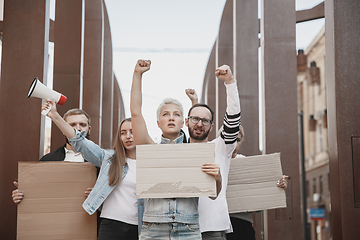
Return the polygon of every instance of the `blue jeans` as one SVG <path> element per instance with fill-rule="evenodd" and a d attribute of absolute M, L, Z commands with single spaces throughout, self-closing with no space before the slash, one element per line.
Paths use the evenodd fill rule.
<path fill-rule="evenodd" d="M 199 224 L 172 223 L 158 223 L 144 222 L 141 232 L 140 239 L 141 240 L 155 239 L 160 240 L 179 240 L 177 239 L 186 240 L 201 240 L 201 234 L 199 228 Z"/>

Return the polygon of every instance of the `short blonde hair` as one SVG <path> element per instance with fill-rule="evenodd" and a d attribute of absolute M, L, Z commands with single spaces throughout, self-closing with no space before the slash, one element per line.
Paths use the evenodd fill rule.
<path fill-rule="evenodd" d="M 168 104 L 173 104 L 179 107 L 180 109 L 181 115 L 183 119 L 184 117 L 184 113 L 182 105 L 178 100 L 171 98 L 167 98 L 163 100 L 160 104 L 157 110 L 157 120 L 159 120 L 162 108 L 163 107 Z"/>

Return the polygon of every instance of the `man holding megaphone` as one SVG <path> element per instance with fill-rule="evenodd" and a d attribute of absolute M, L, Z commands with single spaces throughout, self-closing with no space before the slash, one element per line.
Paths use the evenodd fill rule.
<path fill-rule="evenodd" d="M 55 150 L 43 156 L 39 161 L 61 161 L 78 162 L 82 162 L 86 161 L 83 157 L 81 153 L 75 152 L 72 146 L 68 142 L 67 138 L 65 136 L 66 143 L 62 146 Z M 89 138 L 91 129 L 90 123 L 91 121 L 90 116 L 84 111 L 80 109 L 70 109 L 64 114 L 63 119 L 71 126 L 81 132 L 84 131 L 86 132 L 86 138 Z M 61 105 L 63 105 L 67 99 L 66 96 L 51 89 L 42 84 L 37 77 L 33 81 L 30 87 L 28 92 L 27 97 L 35 97 L 43 99 L 49 99 Z M 24 197 L 24 192 L 18 189 L 15 189 L 12 193 L 13 202 L 16 204 L 20 203 Z M 85 198 L 91 193 L 92 188 L 88 188 L 85 192 Z M 42 115 L 46 116 L 49 111 L 51 107 L 47 110 L 42 110 Z M 14 180 L 13 184 L 18 188 L 18 182 Z M 98 212 L 98 227 L 100 223 Z M 96 171 L 99 171 L 98 167 Z"/>
<path fill-rule="evenodd" d="M 83 162 L 85 161 L 81 153 L 76 153 L 71 145 L 67 142 L 66 138 L 66 143 L 62 146 L 55 150 L 43 156 L 39 161 L 62 161 L 79 162 Z M 84 131 L 87 133 L 86 137 L 89 138 L 91 128 L 90 123 L 90 116 L 84 111 L 80 109 L 70 109 L 64 114 L 63 118 L 69 125 L 73 127 L 79 131 Z M 20 203 L 24 197 L 24 192 L 18 189 L 17 189 L 12 192 L 12 197 L 15 204 Z M 89 187 L 85 192 L 85 196 L 89 194 L 91 190 Z M 14 181 L 14 186 L 18 187 L 17 181 Z"/>
<path fill-rule="evenodd" d="M 75 152 L 72 146 L 68 142 L 67 138 L 65 136 L 66 143 L 62 146 L 55 150 L 43 156 L 39 161 L 60 161 L 79 162 L 83 162 L 87 160 L 83 158 L 81 153 Z M 90 116 L 84 111 L 80 109 L 70 109 L 64 114 L 63 119 L 71 126 L 81 132 L 84 131 L 87 133 L 85 138 L 89 138 L 91 129 L 90 123 L 91 121 Z M 19 204 L 24 197 L 24 192 L 16 188 L 12 193 L 12 199 L 15 204 Z M 99 217 L 101 213 L 97 212 L 97 223 L 98 229 L 101 221 Z M 85 194 L 85 198 L 89 195 L 92 189 L 92 187 L 86 189 Z M 14 180 L 13 184 L 18 188 L 18 182 Z M 99 170 L 97 167 L 97 173 Z"/>
<path fill-rule="evenodd" d="M 83 157 L 81 153 L 76 153 L 73 148 L 68 142 L 66 138 L 66 143 L 62 146 L 55 150 L 43 156 L 39 161 L 63 161 L 78 162 L 82 162 L 86 161 Z M 67 99 L 66 96 L 51 89 L 42 84 L 37 77 L 33 81 L 30 87 L 28 92 L 27 97 L 35 97 L 43 99 L 50 99 L 56 103 L 63 105 Z M 84 111 L 80 109 L 70 109 L 64 114 L 63 119 L 70 125 L 76 129 L 80 131 L 84 131 L 87 133 L 86 137 L 89 137 L 91 128 L 90 123 L 91 120 L 89 115 Z M 24 197 L 24 192 L 16 188 L 12 193 L 12 197 L 15 204 L 19 204 Z M 85 192 L 85 196 L 89 194 L 92 188 L 88 188 Z M 43 110 L 42 113 L 45 117 L 49 110 Z M 13 184 L 18 188 L 18 182 L 14 180 Z"/>

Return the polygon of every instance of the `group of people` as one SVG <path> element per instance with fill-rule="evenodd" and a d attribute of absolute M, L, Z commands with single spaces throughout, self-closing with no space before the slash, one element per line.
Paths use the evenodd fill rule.
<path fill-rule="evenodd" d="M 229 67 L 224 65 L 216 69 L 215 74 L 218 79 L 224 81 L 227 95 L 227 106 L 220 135 L 210 142 L 215 143 L 215 163 L 207 163 L 202 165 L 202 171 L 214 178 L 216 182 L 217 197 L 213 198 L 198 197 L 184 198 L 156 198 L 136 199 L 136 145 L 149 144 L 155 144 L 148 133 L 145 120 L 142 114 L 142 75 L 150 69 L 151 60 L 138 60 L 135 67 L 133 77 L 130 102 L 131 118 L 124 119 L 120 124 L 111 150 L 102 149 L 88 138 L 90 133 L 90 118 L 83 110 L 69 110 L 62 118 L 56 110 L 56 104 L 50 100 L 45 101 L 41 109 L 50 109 L 48 116 L 67 138 L 67 143 L 60 148 L 44 156 L 41 160 L 48 161 L 87 161 L 100 168 L 95 186 L 85 191 L 86 199 L 83 204 L 84 210 L 90 214 L 94 214 L 99 209 L 101 222 L 98 228 L 98 240 L 135 239 L 226 239 L 226 234 L 232 232 L 234 226 L 234 234 L 228 235 L 228 239 L 238 239 L 236 233 L 240 223 L 230 220 L 226 199 L 226 191 L 231 158 L 236 156 L 244 134 L 241 125 L 241 115 L 239 95 L 236 82 Z M 185 91 L 194 105 L 188 110 L 188 116 L 184 120 L 184 111 L 180 102 L 171 98 L 164 99 L 157 111 L 157 123 L 162 132 L 160 144 L 204 143 L 208 142 L 208 134 L 214 127 L 213 123 L 214 113 L 208 105 L 197 103 L 197 96 L 194 90 L 189 89 Z M 13 201 L 18 204 L 24 197 L 24 192 L 16 188 L 12 193 Z M 287 176 L 283 176 L 276 185 L 285 189 Z M 189 135 L 188 140 L 181 129 L 184 124 L 188 127 Z M 250 237 L 241 239 L 255 239 L 255 234 L 249 221 L 252 232 Z M 13 182 L 16 187 L 18 182 Z"/>

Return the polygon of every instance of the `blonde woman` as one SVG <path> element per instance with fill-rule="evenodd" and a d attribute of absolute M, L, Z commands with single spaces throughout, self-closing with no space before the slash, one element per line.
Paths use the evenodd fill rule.
<path fill-rule="evenodd" d="M 145 208 L 143 218 L 140 239 L 196 239 L 201 239 L 199 227 L 198 200 L 197 196 L 190 198 L 167 198 L 161 199 L 151 198 L 145 199 L 144 204 Z M 130 108 L 133 122 L 134 140 L 136 145 L 149 144 L 155 144 L 149 135 L 147 129 L 146 124 L 141 111 L 142 101 L 142 93 L 141 89 L 143 73 L 150 69 L 151 60 L 138 60 L 134 70 L 131 92 L 131 97 Z M 184 123 L 184 117 L 182 105 L 175 99 L 167 98 L 160 105 L 157 112 L 157 124 L 162 131 L 161 144 L 182 144 L 184 136 L 180 131 Z M 216 188 L 219 193 L 221 189 L 221 178 L 219 164 L 203 164 L 202 170 L 216 179 L 218 188 Z"/>
<path fill-rule="evenodd" d="M 102 205 L 101 216 L 102 220 L 100 226 L 98 236 L 98 240 L 117 240 L 121 239 L 128 240 L 133 240 L 138 239 L 138 206 L 136 196 L 136 151 L 135 144 L 133 140 L 131 119 L 124 119 L 119 126 L 116 138 L 112 150 L 105 150 L 86 138 L 86 132 L 80 132 L 72 127 L 60 116 L 56 110 L 56 104 L 48 99 L 42 106 L 42 110 L 49 108 L 51 102 L 51 109 L 47 116 L 51 118 L 56 125 L 68 139 L 76 152 L 82 153 L 85 159 L 96 166 L 101 168 L 96 184 L 83 204 L 83 208 L 91 215 Z"/>

